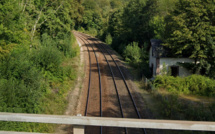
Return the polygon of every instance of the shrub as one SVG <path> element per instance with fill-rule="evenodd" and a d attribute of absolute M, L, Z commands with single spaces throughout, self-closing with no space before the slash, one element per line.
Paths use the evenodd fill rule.
<path fill-rule="evenodd" d="M 51 47 L 55 47 L 67 57 L 72 57 L 76 56 L 77 53 L 74 49 L 73 51 L 72 45 L 74 44 L 75 40 L 75 38 L 73 34 L 71 33 L 58 33 L 58 34 L 55 39 L 51 38 L 51 36 L 50 36 L 46 33 L 42 35 L 42 40 L 41 42 L 42 46 Z"/>
<path fill-rule="evenodd" d="M 31 59 L 36 65 L 38 67 L 42 70 L 52 72 L 50 73 L 58 72 L 60 67 L 60 65 L 62 62 L 62 55 L 58 49 L 56 47 L 52 46 L 42 46 L 40 49 L 34 50 L 33 54 L 31 58 Z"/>
<path fill-rule="evenodd" d="M 76 56 L 76 52 L 74 49 L 73 51 L 72 44 L 74 44 L 75 38 L 73 35 L 74 34 L 68 33 L 70 34 L 59 34 L 56 40 L 57 42 L 57 47 L 62 53 L 63 51 L 64 56 L 68 57 L 72 57 Z"/>
<path fill-rule="evenodd" d="M 161 75 L 157 76 L 156 77 L 153 83 L 155 87 L 159 88 L 163 88 L 168 90 L 169 91 L 177 91 L 186 94 L 191 94 L 205 96 L 215 96 L 215 80 L 209 78 L 204 76 L 198 75 L 193 75 L 183 78 L 179 77 L 167 76 L 159 76 Z"/>
<path fill-rule="evenodd" d="M 84 32 L 88 34 L 94 36 L 95 36 L 99 33 L 98 32 L 96 28 L 87 28 L 89 29 Z"/>
<path fill-rule="evenodd" d="M 29 54 L 23 51 L 22 52 L 24 53 L 19 53 L 20 50 L 14 50 L 9 57 L 1 62 L 0 65 L 0 111 L 9 112 L 21 112 L 36 113 L 40 110 L 38 109 L 39 99 L 41 95 L 41 75 L 40 71 L 36 68 L 28 58 Z"/>
<path fill-rule="evenodd" d="M 109 32 L 106 36 L 105 41 L 106 44 L 111 45 L 112 43 L 112 37 L 110 33 Z"/>
<path fill-rule="evenodd" d="M 134 42 L 132 43 L 127 46 L 126 47 L 123 53 L 124 56 L 126 61 L 129 61 L 127 62 L 134 64 L 132 65 L 136 65 L 140 63 L 141 59 L 141 50 L 138 45 L 138 43 Z"/>
<path fill-rule="evenodd" d="M 175 91 L 182 92 L 188 94 L 189 92 L 186 87 L 186 85 L 184 79 L 180 77 L 166 76 L 167 75 L 162 76 L 158 75 L 160 76 L 157 76 L 154 82 L 154 86 L 157 87 L 167 89 L 169 91 Z"/>
<path fill-rule="evenodd" d="M 57 44 L 54 39 L 50 38 L 52 37 L 50 36 L 46 33 L 44 33 L 41 38 L 41 42 L 42 46 L 47 46 L 45 47 L 52 46 L 57 46 Z"/>
<path fill-rule="evenodd" d="M 40 98 L 42 94 L 41 95 L 40 87 L 39 83 L 25 84 L 24 81 L 18 80 L 20 79 L 11 78 L 8 80 L 4 79 L 0 79 L 0 85 L 1 95 L 0 111 L 9 112 L 14 112 L 23 113 L 21 112 L 28 113 L 37 113 L 39 112 L 39 108 L 38 107 Z"/>
<path fill-rule="evenodd" d="M 192 75 L 190 76 L 189 76 L 185 78 L 187 86 L 189 87 L 189 90 L 193 93 L 191 94 L 196 94 L 204 96 L 215 96 L 215 80 L 209 78 L 204 76 L 198 75 Z"/>

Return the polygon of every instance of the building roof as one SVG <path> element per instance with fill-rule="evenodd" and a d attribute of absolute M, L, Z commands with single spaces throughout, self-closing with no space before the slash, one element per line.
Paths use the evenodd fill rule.
<path fill-rule="evenodd" d="M 165 57 L 169 57 L 170 56 L 169 51 L 170 53 L 169 49 L 162 45 L 163 42 L 161 40 L 157 39 L 151 39 L 150 42 L 150 47 L 152 47 L 152 55 L 157 58 Z"/>
<path fill-rule="evenodd" d="M 189 58 L 189 56 L 190 55 L 186 54 L 177 55 L 172 52 L 171 49 L 168 48 L 162 45 L 163 42 L 159 39 L 151 39 L 150 41 L 149 50 L 151 46 L 152 48 L 152 55 L 157 58 Z"/>

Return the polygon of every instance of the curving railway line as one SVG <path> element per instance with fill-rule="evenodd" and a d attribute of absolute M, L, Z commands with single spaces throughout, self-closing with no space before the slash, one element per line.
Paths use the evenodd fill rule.
<path fill-rule="evenodd" d="M 89 70 L 87 83 L 88 83 L 85 87 L 87 86 L 87 90 L 85 94 L 84 104 L 83 109 L 85 116 L 109 117 L 134 118 L 141 118 L 141 115 L 135 101 L 135 99 L 132 94 L 122 70 L 118 64 L 118 60 L 113 57 L 113 53 L 108 46 L 96 39 L 92 37 L 82 33 L 74 32 L 74 34 L 81 44 L 85 46 L 89 59 L 88 71 Z M 92 127 L 86 127 L 86 133 L 96 133 L 100 134 L 105 133 L 111 134 L 114 133 L 137 134 L 146 134 L 146 129 L 138 129 L 116 128 L 112 128 Z"/>

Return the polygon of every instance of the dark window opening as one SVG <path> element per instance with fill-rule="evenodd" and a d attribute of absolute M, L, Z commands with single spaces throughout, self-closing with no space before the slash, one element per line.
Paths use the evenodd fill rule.
<path fill-rule="evenodd" d="M 206 73 L 206 69 L 204 68 L 203 67 L 200 71 L 201 76 L 202 75 L 205 75 Z"/>
<path fill-rule="evenodd" d="M 175 76 L 173 77 L 179 76 L 179 67 L 177 66 L 171 66 L 171 76 Z"/>
<path fill-rule="evenodd" d="M 152 63 L 150 70 L 151 74 L 151 78 L 153 75 L 153 69 L 154 67 Z"/>

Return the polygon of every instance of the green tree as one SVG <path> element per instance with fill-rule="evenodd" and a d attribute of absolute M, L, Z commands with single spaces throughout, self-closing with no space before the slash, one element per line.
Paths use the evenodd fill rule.
<path fill-rule="evenodd" d="M 24 30 L 24 26 L 23 21 L 19 19 L 20 15 L 21 9 L 17 1 L 13 1 L 2 0 L 0 3 L 0 59 L 4 58 L 13 50 L 14 46 L 15 46 L 18 44 L 26 43 L 26 36 Z"/>
<path fill-rule="evenodd" d="M 111 8 L 113 9 L 120 8 L 118 7 L 122 6 L 122 1 L 118 0 L 111 0 L 110 3 Z"/>
<path fill-rule="evenodd" d="M 105 42 L 106 44 L 111 45 L 112 43 L 112 38 L 111 34 L 107 34 L 106 37 Z"/>
<path fill-rule="evenodd" d="M 154 0 L 132 0 L 128 2 L 128 4 L 122 9 L 120 9 L 116 11 L 110 16 L 109 21 L 109 26 L 108 31 L 113 37 L 113 44 L 114 48 L 118 48 L 117 46 L 120 44 L 128 44 L 134 41 L 139 43 L 140 46 L 144 46 L 144 42 L 149 42 L 149 41 L 154 35 L 154 30 L 152 26 L 151 24 L 150 26 L 151 20 L 152 20 L 154 15 L 157 11 L 156 6 L 158 1 Z"/>
<path fill-rule="evenodd" d="M 102 23 L 102 21 L 101 14 L 97 12 L 91 10 L 87 10 L 87 12 L 86 10 L 83 16 L 83 21 L 82 26 L 86 28 L 87 29 L 93 28 L 97 29 L 101 29 Z"/>
<path fill-rule="evenodd" d="M 125 36 L 129 42 L 133 41 L 140 42 L 138 43 L 142 45 L 145 43 L 143 42 L 148 42 L 154 35 L 153 29 L 150 26 L 150 21 L 153 17 L 157 11 L 157 7 L 156 9 L 157 4 L 157 0 L 146 0 L 148 1 L 142 0 L 131 0 L 127 6 L 125 7 L 123 15 L 123 22 L 124 28 L 126 32 L 126 36 Z"/>
<path fill-rule="evenodd" d="M 158 0 L 158 5 L 160 6 L 157 7 L 159 11 L 159 15 L 163 17 L 165 16 L 171 11 L 175 9 L 175 3 L 179 0 Z"/>
<path fill-rule="evenodd" d="M 141 62 L 141 58 L 142 50 L 138 47 L 138 43 L 136 42 L 134 42 L 132 43 L 127 46 L 126 47 L 123 53 L 126 60 L 127 61 L 130 63 L 135 64 L 133 65 L 137 65 Z"/>
<path fill-rule="evenodd" d="M 109 18 L 109 23 L 108 30 L 110 33 L 112 35 L 116 37 L 117 37 L 121 36 L 119 35 L 123 33 L 123 29 L 122 18 L 123 11 L 124 10 L 120 9 L 116 11 L 111 14 Z"/>
<path fill-rule="evenodd" d="M 214 57 L 208 54 L 213 51 L 214 51 L 214 44 L 213 40 L 215 39 L 215 16 L 214 18 L 215 10 L 215 1 L 213 0 L 179 0 L 179 1 L 176 5 L 175 10 L 170 13 L 171 14 L 167 16 L 166 22 L 167 21 L 165 37 L 166 38 L 166 42 L 165 46 L 169 47 L 172 51 L 175 54 L 179 56 L 187 56 L 195 59 L 195 63 L 196 67 L 202 64 L 197 65 L 198 61 L 202 63 L 208 62 L 209 59 L 214 58 Z"/>

